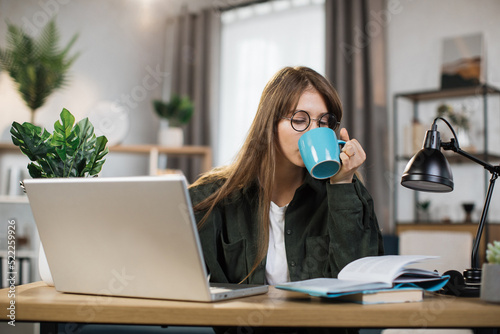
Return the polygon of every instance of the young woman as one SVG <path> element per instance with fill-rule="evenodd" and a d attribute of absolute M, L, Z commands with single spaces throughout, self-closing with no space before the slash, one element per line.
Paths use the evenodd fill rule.
<path fill-rule="evenodd" d="M 325 78 L 310 68 L 302 67 L 286 67 L 275 74 L 263 91 L 256 115 L 244 145 L 234 163 L 205 174 L 190 187 L 190 193 L 193 203 L 206 263 L 210 272 L 212 282 L 271 284 L 321 277 L 335 277 L 346 264 L 361 257 L 383 254 L 382 238 L 375 215 L 372 198 L 355 173 L 365 160 L 365 153 L 358 140 L 350 139 L 346 129 L 340 130 L 340 139 L 347 141 L 341 154 L 342 166 L 338 174 L 327 180 L 313 179 L 305 168 L 298 149 L 298 140 L 302 134 L 319 126 L 327 126 L 336 130 L 342 117 L 342 106 L 336 91 Z"/>

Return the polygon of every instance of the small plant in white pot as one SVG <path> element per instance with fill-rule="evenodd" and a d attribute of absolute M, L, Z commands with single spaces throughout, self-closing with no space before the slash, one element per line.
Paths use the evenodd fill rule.
<path fill-rule="evenodd" d="M 500 303 L 500 241 L 494 241 L 493 243 L 489 243 L 487 248 L 486 255 L 488 263 L 483 264 L 482 273 L 482 279 L 480 297 L 481 299 L 489 302 Z"/>
<path fill-rule="evenodd" d="M 171 146 L 178 147 L 183 145 L 184 141 L 184 133 L 182 127 L 188 123 L 191 119 L 193 114 L 194 108 L 192 101 L 188 97 L 184 97 L 174 94 L 168 102 L 166 102 L 159 100 L 154 100 L 153 105 L 156 113 L 161 119 L 160 128 L 158 136 L 158 144 L 165 146 Z"/>

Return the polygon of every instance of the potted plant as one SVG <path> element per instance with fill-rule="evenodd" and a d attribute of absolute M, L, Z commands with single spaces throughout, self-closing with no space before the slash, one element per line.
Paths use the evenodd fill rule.
<path fill-rule="evenodd" d="M 482 278 L 480 294 L 481 299 L 489 302 L 500 303 L 500 241 L 494 241 L 493 243 L 489 243 L 487 247 L 486 255 L 488 263 L 483 264 L 482 273 Z"/>
<path fill-rule="evenodd" d="M 60 114 L 60 121 L 56 121 L 53 133 L 27 122 L 20 124 L 14 121 L 10 130 L 13 143 L 32 161 L 28 165 L 29 174 L 34 178 L 71 177 L 80 177 L 95 176 L 100 172 L 105 161 L 104 157 L 108 152 L 106 136 L 95 137 L 93 124 L 86 118 L 75 124 L 75 117 L 65 108 Z M 42 280 L 48 284 L 53 285 L 52 279 L 42 244 L 40 244 L 39 255 L 39 270 Z"/>
<path fill-rule="evenodd" d="M 69 56 L 69 51 L 76 40 L 77 36 L 75 34 L 65 47 L 61 49 L 59 47 L 59 34 L 53 18 L 42 30 L 37 40 L 27 34 L 23 29 L 8 23 L 7 40 L 7 47 L 4 49 L 0 49 L 0 67 L 7 72 L 14 81 L 21 96 L 31 111 L 30 123 L 35 124 L 35 111 L 44 104 L 47 98 L 56 90 L 65 86 L 68 81 L 67 74 L 70 67 L 79 55 Z"/>
<path fill-rule="evenodd" d="M 16 122 L 12 123 L 11 131 L 12 141 L 32 162 L 28 164 L 29 174 L 34 178 L 69 177 L 83 177 L 97 175 L 105 162 L 104 157 L 109 151 L 106 147 L 107 141 L 106 136 L 95 137 L 94 128 L 90 121 L 86 118 L 80 121 L 75 126 L 75 118 L 67 109 L 63 109 L 60 115 L 61 120 L 54 123 L 54 133 L 50 134 L 47 130 L 27 122 L 20 124 Z"/>
<path fill-rule="evenodd" d="M 154 100 L 153 102 L 154 110 L 161 119 L 158 141 L 160 145 L 171 146 L 182 146 L 184 141 L 184 135 L 182 127 L 189 122 L 193 114 L 194 108 L 193 103 L 188 96 L 181 97 L 175 93 L 170 100 L 171 101 L 166 102 L 159 100 Z"/>

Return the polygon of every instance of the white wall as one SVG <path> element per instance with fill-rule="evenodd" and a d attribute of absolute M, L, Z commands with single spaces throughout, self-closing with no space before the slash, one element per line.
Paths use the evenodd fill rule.
<path fill-rule="evenodd" d="M 407 0 L 397 1 L 388 0 L 388 4 L 399 3 L 399 13 L 392 15 L 387 25 L 388 41 L 388 101 L 392 101 L 393 94 L 425 90 L 440 89 L 441 48 L 443 38 L 482 32 L 485 43 L 486 57 L 488 62 L 486 75 L 487 83 L 500 88 L 500 45 L 499 41 L 500 23 L 498 16 L 500 12 L 500 0 L 480 0 L 476 1 L 460 0 Z M 463 221 L 465 215 L 461 207 L 462 202 L 475 202 L 476 208 L 473 218 L 479 218 L 485 195 L 483 182 L 484 174 L 481 165 L 452 165 L 454 175 L 455 189 L 451 194 L 435 194 L 421 193 L 422 199 L 430 199 L 433 219 L 448 217 L 455 221 Z M 498 95 L 490 100 L 489 147 L 500 153 L 499 141 L 500 127 L 500 99 Z M 474 144 L 478 147 L 482 147 L 480 123 L 482 124 L 482 105 L 478 99 L 450 101 L 458 108 L 463 101 L 479 118 L 473 119 L 474 127 L 472 131 Z M 413 220 L 413 211 L 407 209 L 412 207 L 413 191 L 400 187 L 398 220 Z M 441 100 L 433 104 L 422 105 L 420 110 L 425 116 L 424 128 L 428 129 L 434 117 L 437 105 Z M 489 216 L 492 220 L 499 221 L 500 207 L 500 191 L 498 188 L 492 200 Z M 413 112 L 410 105 L 402 103 L 398 105 L 399 114 L 406 110 L 408 116 Z M 403 165 L 399 167 L 394 177 L 400 179 Z M 438 123 L 439 130 L 444 130 L 444 123 Z M 392 105 L 390 114 L 392 120 Z"/>
<path fill-rule="evenodd" d="M 78 120 L 86 116 L 101 101 L 117 102 L 126 110 L 130 125 L 122 144 L 155 143 L 158 126 L 158 119 L 151 106 L 152 99 L 160 98 L 164 80 L 168 80 L 168 72 L 163 74 L 166 18 L 177 14 L 185 0 L 0 0 L 0 46 L 5 47 L 6 28 L 5 19 L 16 25 L 21 25 L 32 31 L 36 31 L 46 23 L 49 17 L 57 15 L 57 25 L 61 33 L 62 45 L 66 44 L 74 33 L 78 33 L 79 37 L 72 50 L 82 52 L 70 70 L 71 78 L 68 86 L 50 96 L 45 105 L 37 111 L 35 122 L 51 130 L 63 107 L 71 111 Z M 0 73 L 0 137 L 2 141 L 10 141 L 9 128 L 13 121 L 22 122 L 29 121 L 29 109 L 25 106 L 7 73 Z M 133 175 L 148 174 L 147 157 L 115 154 L 109 154 L 101 175 Z M 3 168 L 15 162 L 3 160 Z M 202 1 L 189 2 L 190 9 Z M 27 164 L 22 160 L 22 166 Z"/>

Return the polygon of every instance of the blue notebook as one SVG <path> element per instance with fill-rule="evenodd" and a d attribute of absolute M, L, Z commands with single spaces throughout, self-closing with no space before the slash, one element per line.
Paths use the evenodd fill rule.
<path fill-rule="evenodd" d="M 345 302 L 351 302 L 361 304 L 370 304 L 393 303 L 420 302 L 424 297 L 424 290 L 419 288 L 405 287 L 394 289 L 369 290 L 358 292 L 352 292 L 330 295 L 326 297 L 336 301 Z"/>

